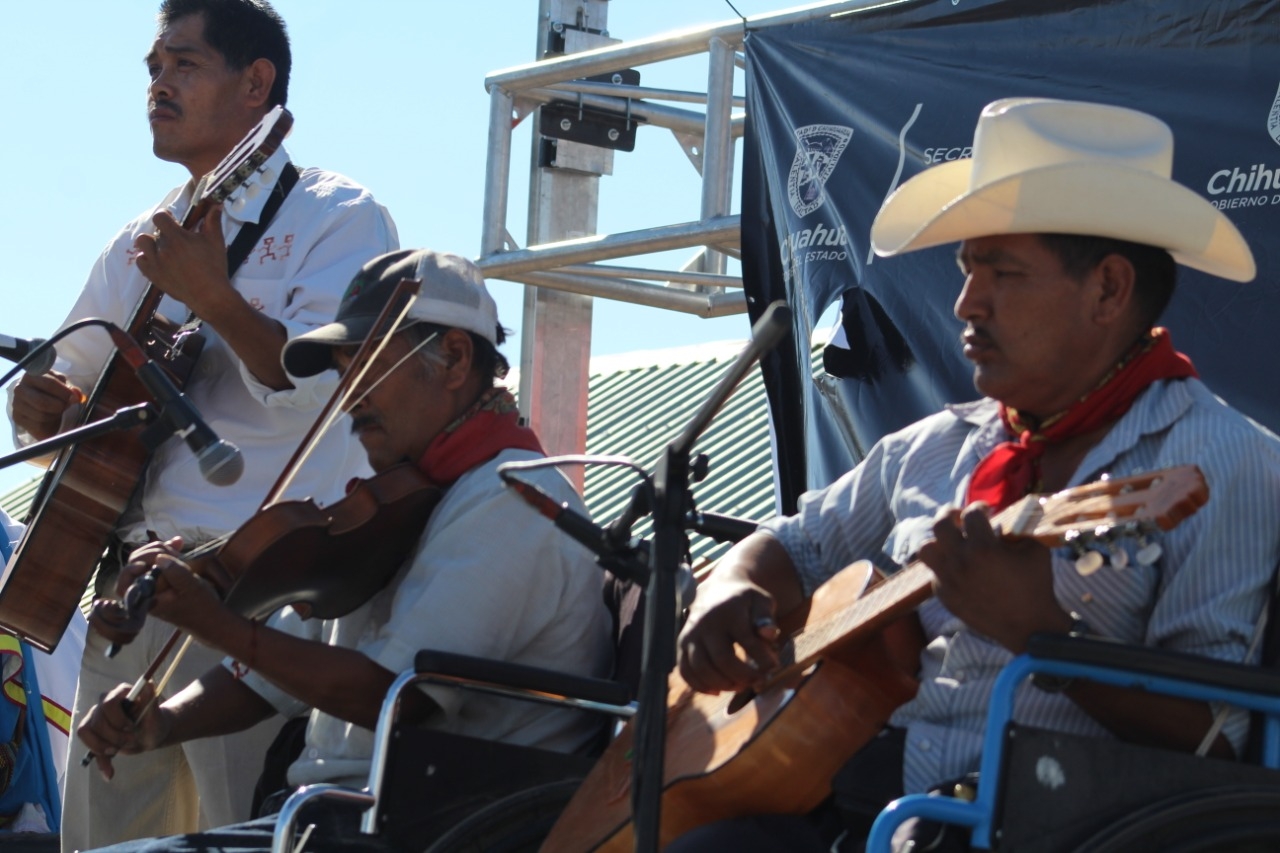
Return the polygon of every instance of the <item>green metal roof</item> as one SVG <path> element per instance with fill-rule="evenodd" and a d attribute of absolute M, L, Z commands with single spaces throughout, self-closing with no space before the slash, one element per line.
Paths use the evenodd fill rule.
<path fill-rule="evenodd" d="M 743 347 L 742 343 L 721 343 L 593 361 L 588 398 L 587 453 L 627 456 L 651 474 L 665 448 L 686 426 Z M 694 446 L 694 454 L 705 453 L 710 461 L 708 477 L 692 489 L 698 509 L 760 521 L 775 515 L 774 481 L 767 405 L 760 370 L 754 366 Z M 605 524 L 621 514 L 639 480 L 635 472 L 617 467 L 592 466 L 586 471 L 586 504 L 597 523 Z M 692 533 L 691 552 L 694 567 L 723 553 L 730 546 Z M 651 532 L 647 521 L 633 529 L 637 537 Z"/>
<path fill-rule="evenodd" d="M 0 497 L 0 505 L 9 516 L 14 519 L 21 519 L 25 517 L 31 506 L 38 488 L 42 475 L 36 474 L 28 481 L 16 487 Z"/>

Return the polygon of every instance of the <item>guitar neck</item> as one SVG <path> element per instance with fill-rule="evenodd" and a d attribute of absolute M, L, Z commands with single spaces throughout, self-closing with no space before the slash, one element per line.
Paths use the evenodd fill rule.
<path fill-rule="evenodd" d="M 1116 479 L 1107 478 L 1049 495 L 1028 495 L 991 517 L 991 526 L 1002 538 L 1032 538 L 1051 548 L 1075 538 L 1083 548 L 1096 536 L 1140 534 L 1145 530 L 1170 530 L 1208 500 L 1208 488 L 1201 472 L 1195 466 L 1187 465 Z M 772 685 L 803 671 L 835 646 L 876 632 L 932 596 L 933 572 L 921 562 L 916 561 L 882 580 L 868 562 L 855 563 L 833 576 L 814 593 L 804 625 L 795 630 L 780 647 L 780 669 L 766 680 Z"/>
<path fill-rule="evenodd" d="M 779 648 L 780 668 L 767 681 L 769 685 L 788 679 L 809 667 L 826 653 L 843 643 L 878 632 L 888 624 L 913 610 L 932 596 L 933 572 L 924 564 L 917 561 L 875 583 L 873 577 L 860 595 L 846 602 L 844 606 L 811 615 L 805 625 L 793 633 Z"/>

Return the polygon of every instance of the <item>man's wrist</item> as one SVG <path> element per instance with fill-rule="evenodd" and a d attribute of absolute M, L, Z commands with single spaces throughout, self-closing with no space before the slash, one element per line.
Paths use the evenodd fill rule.
<path fill-rule="evenodd" d="M 1043 692 L 1052 693 L 1061 693 L 1070 688 L 1076 681 L 1075 677 L 1057 676 L 1041 673 L 1034 673 L 1031 678 L 1032 685 Z M 1091 635 L 1091 630 L 1087 622 L 1077 613 L 1071 611 L 1069 615 L 1071 620 L 1070 625 L 1065 635 L 1069 637 L 1086 637 Z"/>

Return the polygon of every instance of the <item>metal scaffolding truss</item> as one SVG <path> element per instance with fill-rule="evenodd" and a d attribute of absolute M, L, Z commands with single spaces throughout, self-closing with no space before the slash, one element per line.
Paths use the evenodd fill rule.
<path fill-rule="evenodd" d="M 734 73 L 744 63 L 740 55 L 745 29 L 800 22 L 886 5 L 884 0 L 830 0 L 800 7 L 583 51 L 494 72 L 485 79 L 491 102 L 480 264 L 486 276 L 551 289 L 713 317 L 746 312 L 740 276 L 725 275 L 725 256 L 738 256 L 740 216 L 731 210 L 735 139 L 742 136 L 745 116 L 743 98 L 733 96 Z M 506 229 L 513 126 L 539 106 L 552 102 L 601 109 L 672 131 L 701 176 L 701 218 L 696 221 L 657 225 L 641 230 L 519 247 Z M 583 79 L 698 54 L 708 56 L 706 92 L 650 88 Z M 597 263 L 683 248 L 698 249 L 693 258 L 679 269 L 606 266 Z"/>
<path fill-rule="evenodd" d="M 741 276 L 729 274 L 729 259 L 740 256 L 740 216 L 732 208 L 735 140 L 745 132 L 745 103 L 733 94 L 735 72 L 746 63 L 739 54 L 747 29 L 794 23 L 914 0 L 834 0 L 629 42 L 611 39 L 606 28 L 609 0 L 539 0 L 538 56 L 550 58 L 490 74 L 486 79 L 490 105 L 480 264 L 486 277 L 527 284 L 521 323 L 520 408 L 550 454 L 581 453 L 585 448 L 593 298 L 604 298 L 709 317 L 746 313 Z M 630 150 L 640 125 L 667 128 L 676 138 L 701 178 L 700 219 L 612 234 L 597 233 L 599 178 L 612 172 L 615 149 Z M 521 248 L 507 229 L 513 130 L 524 118 L 535 118 L 529 187 L 527 243 Z M 633 68 L 702 54 L 708 58 L 705 93 L 641 86 Z M 695 251 L 679 268 L 650 269 L 642 259 L 681 248 Z M 582 487 L 580 472 L 571 474 Z"/>

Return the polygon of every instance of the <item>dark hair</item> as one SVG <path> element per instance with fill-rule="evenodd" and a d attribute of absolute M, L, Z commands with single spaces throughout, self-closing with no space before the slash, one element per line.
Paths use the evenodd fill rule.
<path fill-rule="evenodd" d="M 204 15 L 204 40 L 221 55 L 229 67 L 237 71 L 245 69 L 257 59 L 265 58 L 275 65 L 276 75 L 270 96 L 270 107 L 286 104 L 291 66 L 291 51 L 285 23 L 267 0 L 163 0 L 157 16 L 160 29 L 166 28 L 179 19 L 198 14 Z"/>
<path fill-rule="evenodd" d="M 473 350 L 472 368 L 492 384 L 494 380 L 502 379 L 508 374 L 510 367 L 508 360 L 489 340 L 471 331 L 464 330 L 472 340 Z M 442 336 L 453 327 L 424 322 L 417 322 L 403 330 L 413 344 L 419 344 L 433 334 Z M 508 332 L 500 324 L 496 329 L 496 340 L 498 344 L 504 343 Z"/>
<path fill-rule="evenodd" d="M 1041 241 L 1059 258 L 1065 273 L 1075 278 L 1082 277 L 1092 270 L 1109 254 L 1119 254 L 1133 265 L 1135 272 L 1135 291 L 1142 322 L 1148 327 L 1155 324 L 1166 308 L 1173 294 L 1176 284 L 1177 266 L 1169 252 L 1162 248 L 1113 238 L 1064 234 L 1040 234 Z"/>

